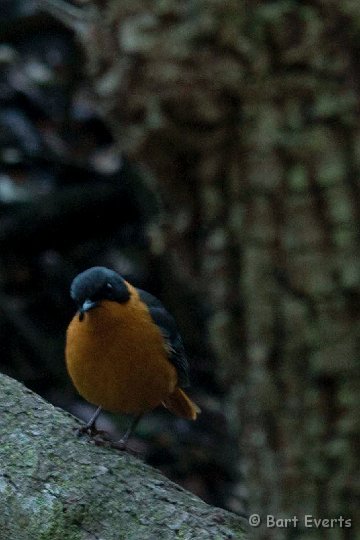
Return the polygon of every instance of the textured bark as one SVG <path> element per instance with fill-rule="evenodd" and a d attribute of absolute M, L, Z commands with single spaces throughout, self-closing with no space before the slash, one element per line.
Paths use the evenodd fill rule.
<path fill-rule="evenodd" d="M 234 1 L 122 1 L 84 2 L 88 20 L 75 29 L 87 56 L 87 67 L 105 117 L 113 127 L 121 148 L 153 171 L 170 213 L 160 242 L 157 230 L 157 248 L 164 251 L 178 280 L 203 292 L 213 311 L 208 321 L 208 332 L 219 362 L 219 372 L 228 389 L 240 432 L 251 510 L 259 513 L 291 516 L 309 513 L 319 517 L 357 517 L 356 506 L 359 447 L 359 381 L 358 364 L 360 328 L 359 311 L 360 285 L 359 235 L 360 223 L 360 136 L 359 113 L 360 82 L 359 69 L 360 9 L 358 2 Z M 287 531 L 267 530 L 263 535 L 278 538 Z M 306 529 L 305 538 L 316 538 L 324 532 Z M 343 538 L 343 529 L 332 530 L 333 538 Z M 56 1 L 45 2 L 54 8 Z"/>
<path fill-rule="evenodd" d="M 244 539 L 243 525 L 238 517 L 220 509 L 211 507 L 168 480 L 159 473 L 127 453 L 94 446 L 86 438 L 78 439 L 73 431 L 79 424 L 73 417 L 52 406 L 17 382 L 5 376 L 0 376 L 0 465 L 0 538 L 4 540 L 107 540 L 195 539 Z"/>

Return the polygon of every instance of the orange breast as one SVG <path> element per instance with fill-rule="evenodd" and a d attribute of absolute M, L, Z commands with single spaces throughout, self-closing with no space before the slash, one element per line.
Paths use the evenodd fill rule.
<path fill-rule="evenodd" d="M 79 393 L 88 401 L 110 411 L 136 414 L 154 408 L 173 392 L 177 383 L 177 375 L 175 367 L 168 360 L 164 346 L 163 339 L 157 326 L 153 322 L 145 306 L 140 302 L 136 289 L 130 286 L 132 294 L 130 300 L 123 304 L 108 301 L 104 301 L 97 307 L 86 313 L 82 322 L 75 315 L 68 328 L 66 346 L 66 360 L 68 372 Z"/>

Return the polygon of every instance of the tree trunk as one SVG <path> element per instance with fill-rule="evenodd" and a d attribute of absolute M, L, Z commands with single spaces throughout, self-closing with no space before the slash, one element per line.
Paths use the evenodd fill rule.
<path fill-rule="evenodd" d="M 236 1 L 140 2 L 89 1 L 73 25 L 87 55 L 87 67 L 105 117 L 112 126 L 120 148 L 151 169 L 169 212 L 165 230 L 156 232 L 156 246 L 163 250 L 178 281 L 201 291 L 212 309 L 207 330 L 218 359 L 219 372 L 229 391 L 229 402 L 236 405 L 238 425 L 252 513 L 300 517 L 298 537 L 325 538 L 326 531 L 303 526 L 305 513 L 320 518 L 355 518 L 359 448 L 359 380 L 358 363 L 360 330 L 359 309 L 360 287 L 360 186 L 359 65 L 360 5 L 354 2 Z M 264 529 L 264 538 L 279 538 L 288 531 Z M 47 0 L 45 4 L 66 18 L 59 2 Z M 343 538 L 346 531 L 338 525 L 331 530 L 332 538 Z"/>
<path fill-rule="evenodd" d="M 17 382 L 0 374 L 0 433 L 1 437 L 0 456 L 0 538 L 4 540 L 140 540 L 185 538 L 190 539 L 244 539 L 244 526 L 238 517 L 220 509 L 210 507 L 128 453 L 92 445 L 86 438 L 78 439 L 73 430 L 80 425 L 73 417 L 55 408 Z"/>

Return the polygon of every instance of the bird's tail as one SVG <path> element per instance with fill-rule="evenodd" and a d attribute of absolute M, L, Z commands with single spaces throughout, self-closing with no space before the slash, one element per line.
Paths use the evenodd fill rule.
<path fill-rule="evenodd" d="M 174 392 L 167 397 L 162 403 L 167 409 L 176 415 L 185 418 L 195 420 L 197 416 L 197 414 L 201 412 L 199 407 L 189 398 L 183 390 L 177 387 Z"/>

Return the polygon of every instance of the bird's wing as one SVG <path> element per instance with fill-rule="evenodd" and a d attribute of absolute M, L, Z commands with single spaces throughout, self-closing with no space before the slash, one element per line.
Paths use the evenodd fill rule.
<path fill-rule="evenodd" d="M 175 320 L 158 299 L 149 293 L 140 289 L 137 289 L 140 298 L 147 306 L 150 314 L 154 322 L 158 326 L 165 341 L 169 360 L 175 367 L 177 371 L 179 384 L 180 387 L 185 387 L 189 386 L 189 366 L 182 340 L 177 328 Z"/>

